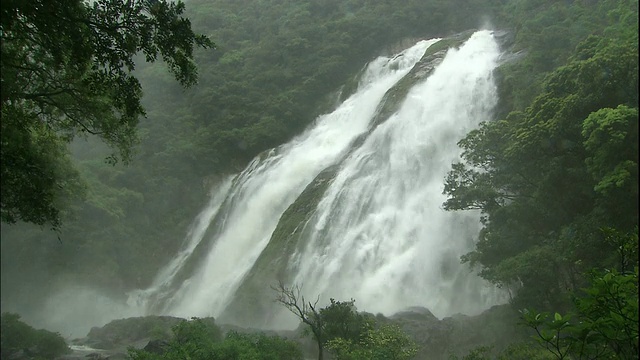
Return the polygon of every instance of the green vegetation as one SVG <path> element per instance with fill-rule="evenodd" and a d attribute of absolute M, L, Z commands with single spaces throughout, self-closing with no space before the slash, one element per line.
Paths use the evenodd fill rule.
<path fill-rule="evenodd" d="M 313 304 L 305 299 L 299 286 L 287 287 L 281 282 L 274 289 L 277 293 L 276 301 L 285 307 L 302 322 L 305 335 L 311 335 L 318 347 L 318 360 L 324 360 L 324 350 L 328 349 L 333 357 L 338 360 L 409 359 L 415 355 L 417 351 L 415 344 L 398 326 L 391 324 L 376 324 L 375 317 L 369 314 L 357 313 L 354 300 L 340 302 L 332 298 L 329 305 L 321 309 L 317 308 L 318 299 Z"/>
<path fill-rule="evenodd" d="M 612 358 L 621 359 L 634 359 L 639 356 L 638 341 L 638 269 L 636 265 L 635 272 L 627 274 L 620 274 L 616 270 L 602 274 L 593 274 L 591 285 L 585 289 L 585 295 L 575 299 L 577 313 L 564 315 L 556 313 L 551 320 L 548 313 L 538 313 L 531 311 L 523 310 L 523 318 L 526 325 L 534 329 L 538 336 L 538 341 L 551 353 L 558 359 Z"/>
<path fill-rule="evenodd" d="M 497 285 L 510 290 L 514 307 L 543 309 L 543 313 L 524 310 L 523 317 L 526 324 L 537 332 L 539 342 L 557 359 L 638 358 L 638 282 L 637 278 L 638 236 L 638 1 L 599 2 L 594 15 L 581 12 L 578 4 L 554 4 L 547 9 L 556 15 L 542 11 L 519 31 L 517 44 L 550 31 L 567 34 L 556 40 L 567 45 L 577 44 L 571 52 L 562 51 L 556 42 L 548 43 L 536 41 L 525 60 L 502 69 L 504 92 L 512 81 L 523 82 L 519 67 L 535 70 L 531 88 L 502 99 L 512 111 L 500 119 L 483 124 L 460 141 L 466 163 L 456 163 L 446 179 L 444 191 L 449 197 L 444 206 L 449 210 L 480 209 L 483 213 L 483 227 L 475 250 L 462 257 L 463 261 L 479 268 L 481 276 Z M 482 358 L 480 349 L 468 358 Z M 555 17 L 565 11 L 565 22 Z M 550 320 L 547 312 L 555 314 Z"/>
<path fill-rule="evenodd" d="M 541 349 L 534 344 L 525 342 L 526 343 L 515 343 L 496 355 L 492 355 L 492 347 L 481 346 L 476 348 L 460 358 L 456 356 L 450 356 L 448 360 L 493 360 L 491 359 L 500 360 L 552 360 L 553 358 L 545 350 Z"/>
<path fill-rule="evenodd" d="M 120 159 L 129 162 L 133 145 L 137 142 L 138 117 L 145 114 L 141 104 L 142 90 L 139 81 L 131 74 L 135 67 L 133 56 L 142 52 L 147 61 L 153 62 L 160 56 L 180 83 L 186 87 L 195 83 L 197 74 L 193 58 L 193 46 L 210 47 L 214 45 L 206 37 L 192 33 L 189 20 L 181 16 L 185 8 L 183 3 L 138 1 L 123 2 L 112 0 L 96 1 L 90 4 L 77 0 L 61 4 L 55 1 L 42 0 L 38 1 L 5 1 L 1 16 L 2 56 L 0 62 L 2 73 L 2 199 L 0 213 L 3 222 L 14 223 L 19 220 L 41 225 L 49 224 L 56 228 L 60 226 L 61 194 L 68 196 L 76 191 L 77 174 L 71 170 L 65 147 L 77 135 L 94 134 L 118 151 L 109 157 L 114 162 Z"/>
<path fill-rule="evenodd" d="M 485 123 L 460 141 L 467 164 L 455 164 L 446 180 L 445 193 L 450 196 L 444 206 L 450 210 L 480 208 L 485 215 L 484 224 L 476 250 L 464 257 L 464 261 L 481 267 L 482 276 L 500 286 L 517 291 L 514 302 L 520 306 L 532 305 L 548 309 L 564 309 L 568 304 L 567 290 L 574 291 L 587 284 L 582 275 L 592 268 L 619 268 L 615 244 L 610 243 L 600 228 L 612 228 L 628 236 L 637 232 L 638 210 L 638 114 L 638 48 L 637 25 L 616 23 L 605 29 L 603 36 L 591 35 L 579 44 L 567 63 L 550 73 L 543 82 L 544 90 L 525 110 L 512 112 L 504 119 Z M 635 26 L 635 31 L 612 31 L 623 26 Z M 618 4 L 617 12 L 631 11 L 626 4 Z M 637 260 L 637 251 L 628 254 L 629 260 Z"/>
<path fill-rule="evenodd" d="M 164 352 L 160 354 L 148 352 L 143 350 L 129 349 L 129 355 L 132 360 L 152 360 L 156 359 L 171 360 L 185 359 L 200 360 L 225 360 L 236 359 L 259 360 L 295 360 L 302 359 L 302 355 L 295 342 L 279 337 L 270 337 L 263 334 L 241 334 L 234 332 L 230 332 L 222 339 L 220 330 L 211 320 L 207 321 L 197 318 L 193 318 L 189 321 L 183 321 L 172 327 L 173 337 L 166 345 Z"/>
<path fill-rule="evenodd" d="M 549 312 L 538 312 L 526 309 L 522 310 L 522 325 L 533 329 L 535 333 L 534 337 L 539 346 L 529 343 L 515 344 L 495 356 L 491 355 L 491 349 L 487 347 L 477 348 L 462 358 L 463 360 L 514 359 L 634 359 L 638 357 L 638 266 L 633 272 L 621 273 L 614 270 L 602 272 L 593 271 L 590 275 L 590 285 L 574 297 L 575 310 L 565 315 L 555 312 L 552 317 Z"/>
<path fill-rule="evenodd" d="M 129 354 L 133 360 L 170 359 L 248 359 L 273 360 L 302 359 L 302 353 L 295 342 L 274 336 L 270 337 L 263 334 L 242 334 L 231 331 L 221 340 L 220 329 L 211 322 L 204 322 L 203 319 L 194 318 L 190 321 L 184 321 L 174 326 L 172 338 L 166 345 L 164 354 L 156 354 L 141 350 L 130 349 Z M 315 338 L 333 353 L 335 359 L 369 360 L 374 359 L 408 359 L 416 353 L 415 345 L 397 326 L 385 325 L 375 328 L 373 317 L 357 313 L 353 305 L 355 301 L 341 302 L 332 299 L 331 304 L 317 312 L 318 317 L 315 321 L 322 321 L 321 337 Z"/>
<path fill-rule="evenodd" d="M 2 227 L 2 302 L 34 307 L 62 282 L 90 284 L 118 293 L 147 286 L 159 268 L 172 257 L 211 185 L 221 177 L 244 167 L 252 157 L 293 137 L 333 104 L 331 94 L 360 71 L 364 63 L 408 38 L 441 37 L 480 26 L 486 13 L 496 27 L 511 30 L 519 60 L 502 65 L 496 72 L 501 97 L 496 120 L 482 125 L 460 142 L 466 163 L 455 164 L 445 183 L 449 210 L 480 209 L 485 214 L 477 248 L 463 258 L 488 280 L 512 292 L 514 306 L 555 314 L 551 319 L 530 310 L 528 324 L 541 332 L 540 340 L 560 358 L 634 353 L 630 344 L 638 324 L 627 319 L 637 301 L 637 275 L 630 273 L 638 260 L 638 1 L 569 1 L 529 0 L 384 1 L 338 0 L 276 1 L 190 0 L 187 9 L 176 3 L 137 1 L 97 1 L 93 7 L 74 0 L 66 7 L 44 1 L 7 1 L 2 8 L 2 222 L 16 224 Z M 319 343 L 340 358 L 387 356 L 374 349 L 392 350 L 397 358 L 408 358 L 412 350 L 395 328 L 370 325 L 367 319 L 353 335 L 328 336 L 320 326 Z M 260 346 L 289 349 L 284 341 L 231 333 L 225 341 L 208 334 L 206 349 L 262 358 Z M 521 346 L 497 354 L 484 347 L 465 357 L 541 358 L 552 353 Z M 280 224 L 272 241 L 293 243 L 297 222 L 309 217 L 308 207 L 292 208 L 291 223 Z M 218 51 L 198 51 L 193 47 L 212 45 L 191 31 L 190 24 L 218 44 Z M 176 359 L 185 353 L 201 356 L 188 341 L 171 348 Z M 133 32 L 121 32 L 118 14 L 130 14 Z M 325 311 L 351 310 L 354 302 L 334 302 Z M 59 234 L 28 225 L 21 222 L 56 225 Z M 129 167 L 104 162 L 111 155 L 131 162 Z M 197 321 L 188 323 L 195 340 L 203 330 Z M 194 84 L 196 62 L 200 83 Z M 268 269 L 270 258 L 259 261 Z M 545 333 L 559 330 L 554 339 Z M 164 63 L 143 63 L 158 58 Z"/>
<path fill-rule="evenodd" d="M 7 359 L 17 356 L 27 357 L 31 359 L 53 359 L 70 352 L 70 350 L 65 341 L 60 334 L 55 333 L 44 330 L 37 330 L 21 321 L 19 315 L 11 313 L 2 313 L 0 320 L 0 358 Z"/>
<path fill-rule="evenodd" d="M 375 328 L 370 325 L 365 327 L 364 331 L 356 340 L 343 337 L 336 337 L 328 341 L 327 347 L 332 353 L 336 360 L 362 360 L 366 359 L 373 360 L 403 360 L 413 358 L 417 351 L 416 346 L 410 338 L 402 332 L 400 328 L 394 325 L 385 324 Z"/>

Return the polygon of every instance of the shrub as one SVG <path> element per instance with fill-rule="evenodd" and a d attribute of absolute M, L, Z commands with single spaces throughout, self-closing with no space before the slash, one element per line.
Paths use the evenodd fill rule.
<path fill-rule="evenodd" d="M 7 359 L 21 352 L 30 358 L 41 359 L 53 359 L 71 351 L 64 339 L 60 334 L 41 329 L 37 330 L 20 320 L 20 315 L 13 313 L 2 313 L 0 323 L 0 354 L 2 359 Z"/>

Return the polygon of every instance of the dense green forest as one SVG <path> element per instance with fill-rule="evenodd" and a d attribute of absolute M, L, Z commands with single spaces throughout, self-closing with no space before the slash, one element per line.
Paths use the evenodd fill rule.
<path fill-rule="evenodd" d="M 519 309 L 530 309 L 528 324 L 536 329 L 564 325 L 563 315 L 569 312 L 596 325 L 589 330 L 606 334 L 602 343 L 584 341 L 597 349 L 603 342 L 637 343 L 638 183 L 638 1 L 484 0 L 465 1 L 261 0 L 188 0 L 185 12 L 194 31 L 212 40 L 217 46 L 192 49 L 199 82 L 186 89 L 175 80 L 170 57 L 146 63 L 144 51 L 136 56 L 134 74 L 140 81 L 141 107 L 131 113 L 136 134 L 105 142 L 95 135 L 42 143 L 58 174 L 63 174 L 68 184 L 53 195 L 60 206 L 60 223 L 38 226 L 21 222 L 2 225 L 1 267 L 2 304 L 20 312 L 41 305 L 41 299 L 62 284 L 87 284 L 121 296 L 128 290 L 147 287 L 160 267 L 176 253 L 191 221 L 205 203 L 210 186 L 225 175 L 238 172 L 258 153 L 288 141 L 349 93 L 349 83 L 368 60 L 398 48 L 404 41 L 444 36 L 484 26 L 508 30 L 513 38 L 511 53 L 519 56 L 497 69 L 500 98 L 495 121 L 487 122 L 460 141 L 466 164 L 455 164 L 444 182 L 448 210 L 481 209 L 484 223 L 475 249 L 461 260 L 477 268 L 484 278 L 512 292 L 512 304 Z M 607 302 L 594 304 L 582 289 L 610 293 L 611 286 L 621 291 L 611 296 L 621 313 L 617 328 L 629 328 L 630 335 L 612 335 L 597 321 L 609 313 Z M 128 164 L 109 162 L 120 141 L 134 143 Z M 8 134 L 5 130 L 10 108 L 5 105 L 5 78 L 3 73 L 3 162 Z M 623 358 L 635 350 L 624 346 L 605 349 Z M 536 311 L 559 313 L 546 322 Z M 559 357 L 574 344 L 558 345 Z M 147 117 L 138 119 L 143 107 Z M 239 336 L 234 341 L 250 341 Z"/>

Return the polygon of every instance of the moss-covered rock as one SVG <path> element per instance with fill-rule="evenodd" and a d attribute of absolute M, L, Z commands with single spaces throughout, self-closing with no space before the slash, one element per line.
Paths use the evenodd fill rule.
<path fill-rule="evenodd" d="M 393 114 L 398 111 L 401 104 L 411 88 L 431 75 L 437 66 L 441 63 L 449 49 L 459 47 L 472 35 L 475 30 L 469 30 L 440 40 L 429 47 L 421 59 L 411 70 L 411 71 L 390 89 L 385 94 L 378 108 L 375 116 L 372 122 L 372 128 L 387 120 Z"/>
<path fill-rule="evenodd" d="M 307 186 L 294 203 L 290 205 L 281 217 L 276 228 L 273 233 L 268 244 L 259 257 L 235 294 L 233 299 L 220 318 L 221 322 L 228 322 L 244 326 L 254 326 L 261 319 L 265 319 L 265 315 L 274 304 L 275 293 L 271 290 L 271 286 L 275 286 L 278 280 L 286 280 L 287 276 L 286 270 L 291 256 L 304 232 L 304 227 L 313 214 L 319 201 L 336 173 L 338 166 L 334 165 L 324 170 Z"/>

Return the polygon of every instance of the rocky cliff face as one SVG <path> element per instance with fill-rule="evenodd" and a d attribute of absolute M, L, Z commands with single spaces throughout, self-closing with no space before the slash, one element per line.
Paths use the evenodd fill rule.
<path fill-rule="evenodd" d="M 387 320 L 399 324 L 404 331 L 412 337 L 417 344 L 419 349 L 416 359 L 433 360 L 448 360 L 450 355 L 461 357 L 475 348 L 482 346 L 489 346 L 496 352 L 505 349 L 508 345 L 529 340 L 531 333 L 525 328 L 518 325 L 519 314 L 508 305 L 495 306 L 476 316 L 456 315 L 439 320 L 426 309 L 411 309 L 392 316 Z"/>

